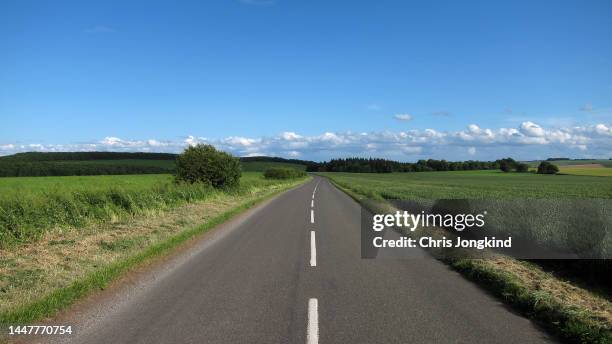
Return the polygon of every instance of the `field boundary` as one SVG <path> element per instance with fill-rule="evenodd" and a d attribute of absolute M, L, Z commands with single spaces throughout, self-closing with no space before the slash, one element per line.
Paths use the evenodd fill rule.
<path fill-rule="evenodd" d="M 517 311 L 540 324 L 551 333 L 569 343 L 595 343 L 599 344 L 612 343 L 612 331 L 609 327 L 599 326 L 586 320 L 583 314 L 588 311 L 566 306 L 556 300 L 545 299 L 539 291 L 532 290 L 511 272 L 502 269 L 496 270 L 489 268 L 483 264 L 478 264 L 479 259 L 445 259 L 440 260 L 469 279 L 487 290 Z M 318 175 L 327 179 L 335 186 L 364 207 L 370 210 L 367 203 L 363 202 L 364 196 L 346 188 L 327 176 Z"/>
<path fill-rule="evenodd" d="M 161 257 L 172 252 L 177 247 L 201 235 L 253 207 L 282 193 L 299 186 L 311 179 L 304 178 L 255 198 L 246 201 L 197 226 L 186 229 L 160 242 L 156 243 L 133 255 L 103 267 L 72 282 L 67 286 L 57 289 L 40 299 L 0 314 L 0 324 L 4 328 L 12 324 L 25 325 L 52 316 L 58 312 L 67 308 L 84 297 L 98 290 L 103 290 L 126 273 L 151 261 L 155 258 Z M 5 333 L 0 333 L 0 342 L 2 342 L 1 336 Z"/>

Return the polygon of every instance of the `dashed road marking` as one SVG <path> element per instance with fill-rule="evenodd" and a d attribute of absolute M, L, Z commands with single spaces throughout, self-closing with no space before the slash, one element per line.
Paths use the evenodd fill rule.
<path fill-rule="evenodd" d="M 311 243 L 310 247 L 311 249 L 311 253 L 310 266 L 312 267 L 316 267 L 317 263 L 316 256 L 317 256 L 316 249 L 316 244 L 315 231 L 311 231 Z"/>
<path fill-rule="evenodd" d="M 319 331 L 318 316 L 318 300 L 315 298 L 310 298 L 308 304 L 308 322 L 307 335 L 307 339 L 306 344 L 318 344 Z"/>

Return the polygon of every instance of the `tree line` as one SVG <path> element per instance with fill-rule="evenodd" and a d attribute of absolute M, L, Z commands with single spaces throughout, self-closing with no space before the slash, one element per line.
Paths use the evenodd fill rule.
<path fill-rule="evenodd" d="M 312 172 L 343 172 L 366 173 L 416 172 L 435 171 L 483 170 L 494 169 L 499 169 L 499 165 L 495 162 L 476 161 L 451 162 L 444 160 L 438 160 L 432 159 L 424 160 L 420 160 L 415 163 L 405 162 L 400 162 L 391 160 L 375 158 L 348 158 L 344 159 L 332 159 L 326 162 L 311 164 L 307 165 L 307 171 Z"/>
<path fill-rule="evenodd" d="M 523 163 L 518 162 L 511 158 L 500 159 L 495 161 L 477 161 L 473 160 L 463 161 L 451 161 L 431 159 L 425 160 L 420 160 L 415 163 L 407 162 L 400 162 L 391 160 L 375 158 L 356 158 L 336 159 L 331 159 L 330 161 L 318 163 L 311 163 L 307 165 L 307 172 L 342 172 L 365 173 L 417 172 L 438 171 L 488 170 L 493 170 L 500 169 L 505 172 L 515 171 L 518 172 L 528 172 L 528 165 Z"/>

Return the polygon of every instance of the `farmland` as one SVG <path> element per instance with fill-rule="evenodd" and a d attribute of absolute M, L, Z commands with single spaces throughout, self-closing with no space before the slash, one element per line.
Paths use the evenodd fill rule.
<path fill-rule="evenodd" d="M 612 252 L 611 234 L 605 229 L 612 225 L 608 214 L 611 210 L 609 200 L 612 196 L 612 180 L 607 177 L 559 175 L 541 175 L 530 173 L 506 173 L 494 171 L 458 171 L 454 172 L 433 172 L 377 174 L 323 173 L 342 187 L 364 198 L 383 200 L 412 200 L 423 206 L 435 204 L 435 200 L 444 199 L 469 199 L 470 206 L 475 213 L 489 211 L 488 222 L 498 224 L 487 229 L 496 234 L 512 233 L 513 237 L 536 243 L 542 247 L 573 253 L 584 258 L 608 258 Z M 577 233 L 582 233 L 582 239 L 578 240 Z M 588 202 L 582 199 L 593 199 Z"/>
<path fill-rule="evenodd" d="M 612 168 L 604 166 L 600 164 L 587 164 L 583 165 L 568 165 L 560 166 L 560 173 L 565 174 L 572 175 L 595 176 L 608 177 L 612 177 Z"/>
<path fill-rule="evenodd" d="M 593 176 L 553 175 L 539 175 L 531 173 L 505 173 L 498 171 L 455 171 L 447 172 L 391 173 L 386 174 L 350 173 L 320 173 L 330 178 L 340 185 L 354 192 L 374 198 L 393 199 L 494 198 L 612 198 L 612 179 Z"/>

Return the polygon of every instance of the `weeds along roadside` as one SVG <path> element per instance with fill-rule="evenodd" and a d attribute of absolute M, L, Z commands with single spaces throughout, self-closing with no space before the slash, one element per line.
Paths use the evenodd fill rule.
<path fill-rule="evenodd" d="M 485 288 L 521 313 L 535 320 L 552 333 L 568 343 L 595 343 L 599 344 L 612 343 L 612 311 L 610 302 L 566 282 L 559 280 L 539 267 L 529 263 L 504 256 L 488 259 L 446 259 L 442 261 L 471 280 Z M 328 176 L 324 176 L 340 189 L 367 209 L 374 212 L 381 211 L 381 209 L 369 209 L 372 205 L 366 199 L 374 199 L 378 201 L 384 201 L 380 194 L 366 188 L 361 189 L 355 185 L 345 185 Z M 393 211 L 392 207 L 389 203 L 387 211 Z M 442 237 L 443 233 L 433 233 L 437 235 Z"/>

